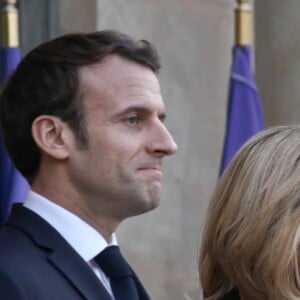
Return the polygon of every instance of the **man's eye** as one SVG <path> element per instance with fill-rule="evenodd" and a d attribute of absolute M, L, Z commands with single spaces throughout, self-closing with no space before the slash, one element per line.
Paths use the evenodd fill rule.
<path fill-rule="evenodd" d="M 132 117 L 128 117 L 126 120 L 127 123 L 131 125 L 138 125 L 140 122 L 140 118 L 136 116 L 130 116 Z"/>

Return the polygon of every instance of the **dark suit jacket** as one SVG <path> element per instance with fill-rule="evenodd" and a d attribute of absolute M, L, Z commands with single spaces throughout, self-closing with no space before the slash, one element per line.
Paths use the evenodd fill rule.
<path fill-rule="evenodd" d="M 83 299 L 96 300 L 111 300 L 110 296 L 99 280 L 89 266 L 63 238 L 59 233 L 38 215 L 18 204 L 14 205 L 12 213 L 8 221 L 0 230 L 0 299 L 11 300 L 75 300 Z M 138 280 L 138 288 L 141 300 L 146 300 L 150 299 Z M 130 300 L 125 297 L 124 300 Z"/>
<path fill-rule="evenodd" d="M 239 294 L 237 289 L 235 288 L 234 288 L 228 292 L 222 299 L 223 300 L 240 300 Z"/>

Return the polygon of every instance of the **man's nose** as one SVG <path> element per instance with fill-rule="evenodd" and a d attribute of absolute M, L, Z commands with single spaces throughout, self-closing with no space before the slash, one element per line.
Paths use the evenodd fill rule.
<path fill-rule="evenodd" d="M 162 155 L 160 156 L 174 155 L 177 150 L 177 145 L 172 136 L 165 125 L 165 124 L 160 121 L 159 122 L 155 127 L 152 132 L 152 138 L 149 142 L 149 148 L 152 153 L 156 153 Z"/>

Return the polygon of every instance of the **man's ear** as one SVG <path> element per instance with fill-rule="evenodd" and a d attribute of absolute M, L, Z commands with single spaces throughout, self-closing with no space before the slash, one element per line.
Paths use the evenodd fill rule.
<path fill-rule="evenodd" d="M 69 157 L 69 152 L 71 145 L 74 141 L 73 134 L 67 124 L 62 121 L 58 118 L 54 116 L 48 115 L 42 115 L 37 117 L 32 124 L 32 135 L 34 140 L 41 151 L 54 158 L 61 160 L 65 159 Z"/>

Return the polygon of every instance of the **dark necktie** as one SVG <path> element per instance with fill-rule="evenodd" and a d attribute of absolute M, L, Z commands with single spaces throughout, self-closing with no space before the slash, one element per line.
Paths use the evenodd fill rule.
<path fill-rule="evenodd" d="M 139 298 L 135 282 L 132 271 L 128 264 L 125 260 L 117 246 L 109 246 L 94 258 L 99 265 L 105 274 L 109 277 L 111 286 L 114 296 L 116 300 L 139 300 Z"/>

